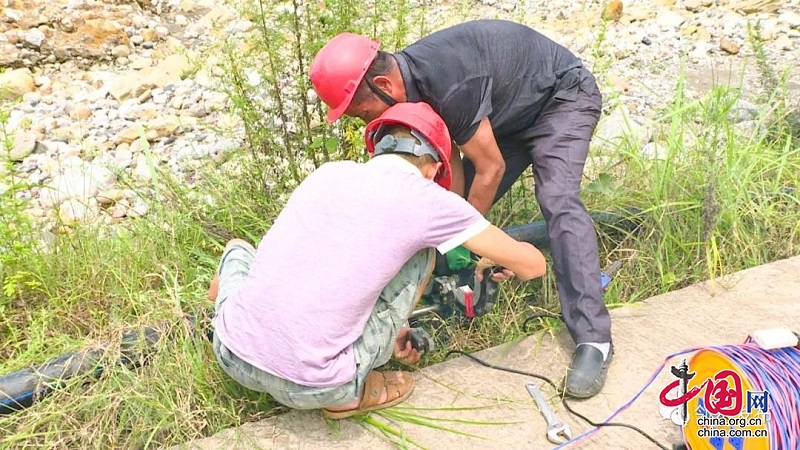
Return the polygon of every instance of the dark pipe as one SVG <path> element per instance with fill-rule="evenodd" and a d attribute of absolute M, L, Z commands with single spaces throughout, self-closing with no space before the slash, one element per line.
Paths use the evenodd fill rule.
<path fill-rule="evenodd" d="M 541 249 L 549 247 L 546 222 L 542 220 L 532 223 L 513 226 L 504 229 L 505 232 L 515 239 L 519 241 L 527 242 Z M 636 209 L 631 209 L 617 213 L 603 212 L 599 212 L 591 213 L 590 216 L 595 223 L 607 225 L 614 225 L 627 230 L 631 231 L 637 227 L 639 223 L 635 218 L 640 211 Z"/>
<path fill-rule="evenodd" d="M 100 348 L 73 352 L 57 357 L 37 367 L 22 369 L 16 372 L 0 377 L 0 415 L 5 415 L 30 407 L 56 389 L 63 388 L 68 380 L 76 378 L 98 378 L 103 372 L 104 368 L 100 363 L 107 350 Z M 174 324 L 167 322 L 154 326 L 150 326 L 124 334 L 121 341 L 119 363 L 129 368 L 135 368 L 143 365 L 155 350 L 158 344 L 173 328 Z"/>
<path fill-rule="evenodd" d="M 92 350 L 91 351 L 73 352 L 55 358 L 38 367 L 23 369 L 0 378 L 0 414 L 5 415 L 28 407 L 54 390 L 63 386 L 65 381 L 79 374 L 91 374 L 102 355 L 102 351 Z"/>

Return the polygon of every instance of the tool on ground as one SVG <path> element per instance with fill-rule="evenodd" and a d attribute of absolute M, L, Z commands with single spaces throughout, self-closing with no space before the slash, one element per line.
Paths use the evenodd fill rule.
<path fill-rule="evenodd" d="M 557 444 L 562 444 L 571 440 L 571 433 L 569 425 L 557 419 L 549 404 L 537 386 L 534 382 L 529 382 L 525 384 L 529 393 L 535 400 L 548 425 L 547 433 L 547 437 L 550 442 Z"/>
<path fill-rule="evenodd" d="M 409 335 L 412 347 L 418 351 L 422 355 L 435 350 L 435 344 L 431 336 L 422 328 L 411 328 Z"/>

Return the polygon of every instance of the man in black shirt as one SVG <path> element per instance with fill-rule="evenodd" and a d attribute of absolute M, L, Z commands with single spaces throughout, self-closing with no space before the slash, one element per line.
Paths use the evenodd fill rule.
<path fill-rule="evenodd" d="M 570 51 L 525 25 L 503 20 L 476 20 L 440 30 L 393 54 L 380 51 L 378 42 L 346 32 L 329 41 L 315 57 L 310 69 L 311 80 L 319 97 L 329 106 L 327 121 L 332 122 L 345 115 L 371 121 L 396 102 L 427 102 L 441 115 L 464 158 L 454 151 L 452 165 L 453 181 L 451 190 L 463 196 L 484 216 L 530 165 L 533 169 L 536 198 L 547 224 L 553 262 L 564 320 L 577 345 L 565 383 L 566 394 L 578 398 L 588 398 L 601 391 L 613 353 L 610 316 L 603 302 L 597 240 L 593 223 L 580 198 L 580 185 L 591 138 L 601 113 L 601 96 L 594 77 Z"/>

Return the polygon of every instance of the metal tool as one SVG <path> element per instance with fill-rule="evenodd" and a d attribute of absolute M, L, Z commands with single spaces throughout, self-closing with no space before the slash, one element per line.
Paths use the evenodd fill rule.
<path fill-rule="evenodd" d="M 429 284 L 422 296 L 424 306 L 419 307 L 411 313 L 410 319 L 415 320 L 432 313 L 437 313 L 442 317 L 450 316 L 454 314 L 471 319 L 485 315 L 492 311 L 493 307 L 497 300 L 500 289 L 499 284 L 491 279 L 492 274 L 503 270 L 497 266 L 484 269 L 482 281 L 478 281 L 472 268 L 462 269 L 451 274 L 434 277 Z M 601 283 L 604 293 L 607 289 L 624 262 L 617 260 L 601 273 Z"/>
<path fill-rule="evenodd" d="M 550 442 L 557 444 L 562 444 L 571 440 L 571 433 L 569 425 L 557 419 L 553 411 L 536 384 L 532 382 L 527 382 L 526 387 L 529 393 L 535 400 L 548 425 L 547 437 Z"/>
<path fill-rule="evenodd" d="M 435 350 L 435 343 L 430 335 L 422 328 L 410 328 L 409 338 L 413 348 L 417 350 L 422 355 Z"/>
<path fill-rule="evenodd" d="M 443 316 L 448 316 L 456 313 L 469 319 L 485 315 L 491 311 L 497 299 L 499 292 L 499 283 L 491 279 L 495 267 L 484 270 L 482 280 L 478 281 L 475 275 L 474 268 L 466 268 L 449 275 L 434 277 L 422 297 L 430 305 L 421 307 L 411 313 L 410 319 L 416 319 L 425 315 L 436 312 Z"/>

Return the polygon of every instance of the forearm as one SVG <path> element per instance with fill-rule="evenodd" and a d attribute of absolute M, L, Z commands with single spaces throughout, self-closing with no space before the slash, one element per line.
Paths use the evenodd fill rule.
<path fill-rule="evenodd" d="M 517 241 L 508 235 L 498 227 L 491 225 L 485 230 L 464 243 L 464 247 L 483 258 L 477 266 L 481 269 L 493 265 L 498 265 L 513 272 L 518 278 L 525 281 L 542 276 L 546 273 L 546 261 L 541 251 L 530 243 Z"/>
<path fill-rule="evenodd" d="M 492 206 L 504 172 L 504 167 L 499 167 L 486 173 L 476 173 L 469 190 L 468 202 L 474 206 L 480 213 L 486 216 L 490 210 Z"/>

